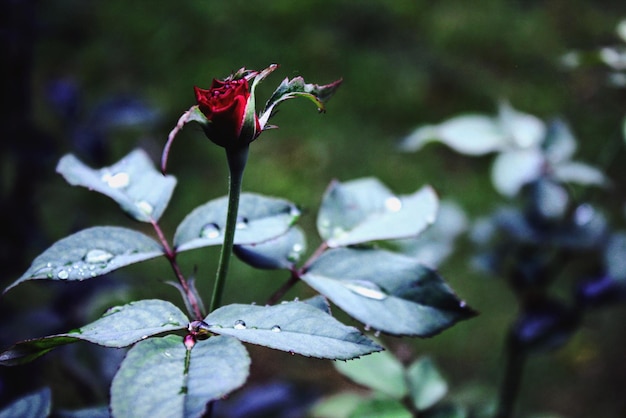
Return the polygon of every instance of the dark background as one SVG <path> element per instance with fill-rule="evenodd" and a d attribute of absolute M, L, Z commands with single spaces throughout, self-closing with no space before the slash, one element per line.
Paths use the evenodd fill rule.
<path fill-rule="evenodd" d="M 578 159 L 602 167 L 614 181 L 613 188 L 594 195 L 595 202 L 605 206 L 618 228 L 623 226 L 625 168 L 621 125 L 625 107 L 625 91 L 607 85 L 607 69 L 599 64 L 570 72 L 560 64 L 560 57 L 572 49 L 587 51 L 619 43 L 614 27 L 626 14 L 624 1 L 593 2 L 578 0 L 520 1 L 504 0 L 384 1 L 321 0 L 142 2 L 75 0 L 35 1 L 3 0 L 0 13 L 3 60 L 0 155 L 0 183 L 2 288 L 25 272 L 32 259 L 55 241 L 81 228 L 106 224 L 145 228 L 130 221 L 107 198 L 68 186 L 53 170 L 61 155 L 72 152 L 94 167 L 112 164 L 136 147 L 144 147 L 157 161 L 168 133 L 182 112 L 194 103 L 192 86 L 209 87 L 212 77 L 222 78 L 241 67 L 260 69 L 277 62 L 282 67 L 259 87 L 257 96 L 262 104 L 282 78 L 302 75 L 308 82 L 327 83 L 341 77 L 345 82 L 321 116 L 307 100 L 286 103 L 272 122 L 281 128 L 264 134 L 252 146 L 243 189 L 286 198 L 305 208 L 302 223 L 309 233 L 309 248 L 319 244 L 313 229 L 317 207 L 329 180 L 376 176 L 398 193 L 410 193 L 430 183 L 443 198 L 456 200 L 472 220 L 507 200 L 495 192 L 489 182 L 490 157 L 465 157 L 434 144 L 415 154 L 399 154 L 393 146 L 418 125 L 438 122 L 464 112 L 495 114 L 498 100 L 507 98 L 515 108 L 547 119 L 558 115 L 568 120 L 579 141 Z M 523 413 L 552 412 L 568 417 L 624 416 L 626 402 L 620 394 L 626 385 L 624 309 L 619 307 L 594 313 L 586 318 L 582 330 L 562 350 L 531 359 L 521 397 Z M 471 246 L 462 238 L 454 256 L 439 268 L 444 278 L 482 315 L 429 340 L 386 340 L 394 347 L 406 343 L 415 355 L 431 354 L 440 366 L 453 391 L 497 387 L 503 362 L 502 344 L 506 327 L 515 314 L 513 297 L 502 281 L 476 273 L 470 266 Z M 2 346 L 7 346 L 20 339 L 61 332 L 95 319 L 109 305 L 139 298 L 167 298 L 182 306 L 177 293 L 163 283 L 171 274 L 165 261 L 154 261 L 87 283 L 62 285 L 40 281 L 22 285 L 0 300 Z M 21 393 L 45 385 L 52 386 L 55 406 L 71 408 L 106 402 L 106 386 L 99 387 L 95 376 L 110 376 L 115 362 L 121 353 L 91 352 L 84 344 L 70 350 L 60 350 L 28 366 L 0 370 L 0 401 L 4 403 Z M 171 234 L 184 215 L 198 205 L 226 193 L 226 168 L 223 151 L 206 140 L 199 129 L 190 125 L 182 133 L 173 147 L 168 170 L 180 181 L 162 225 Z M 253 383 L 281 377 L 324 390 L 348 386 L 334 371 L 329 363 L 253 349 Z M 224 302 L 262 301 L 288 278 L 281 273 L 258 272 L 234 260 Z M 180 260 L 187 275 L 197 266 L 200 291 L 207 300 L 216 264 L 217 248 L 183 255 Z M 302 285 L 287 296 L 307 296 L 311 292 Z M 66 360 L 84 358 L 86 367 L 68 366 Z M 563 277 L 561 281 L 569 285 L 578 277 Z"/>

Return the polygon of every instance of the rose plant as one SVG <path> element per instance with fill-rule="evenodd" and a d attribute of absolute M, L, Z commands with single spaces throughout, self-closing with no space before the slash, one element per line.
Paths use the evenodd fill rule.
<path fill-rule="evenodd" d="M 90 280 L 135 263 L 163 256 L 170 264 L 187 313 L 170 301 L 155 299 L 138 300 L 110 308 L 96 321 L 64 333 L 19 342 L 0 352 L 0 365 L 12 366 L 30 362 L 57 347 L 85 341 L 106 347 L 130 347 L 112 381 L 109 406 L 97 410 L 99 414 L 121 417 L 190 417 L 211 416 L 216 402 L 241 387 L 248 378 L 251 361 L 243 342 L 310 357 L 338 360 L 354 359 L 384 349 L 366 332 L 403 336 L 429 337 L 477 313 L 459 299 L 436 271 L 412 257 L 380 247 L 377 243 L 416 237 L 435 221 L 440 201 L 428 185 L 409 195 L 397 195 L 374 177 L 330 184 L 322 199 L 316 222 L 320 243 L 305 260 L 306 242 L 304 231 L 295 224 L 301 215 L 297 205 L 287 200 L 240 191 L 250 143 L 271 126 L 268 122 L 281 102 L 301 96 L 312 100 L 321 112 L 342 81 L 324 85 L 308 84 L 300 77 L 283 80 L 260 112 L 256 108 L 255 87 L 278 67 L 273 65 L 261 71 L 242 69 L 222 80 L 214 80 L 209 90 L 195 88 L 196 104 L 184 113 L 167 139 L 159 174 L 145 152 L 137 149 L 113 165 L 93 170 L 71 154 L 62 157 L 56 169 L 70 184 L 85 187 L 113 199 L 132 219 L 151 225 L 153 237 L 136 230 L 115 226 L 97 226 L 82 230 L 56 242 L 32 261 L 32 265 L 5 292 L 24 282 L 35 280 L 74 281 Z M 193 210 L 179 224 L 171 242 L 159 224 L 178 181 L 164 171 L 172 142 L 185 123 L 199 122 L 209 140 L 225 149 L 230 171 L 228 196 L 211 200 Z M 288 279 L 268 295 L 268 304 L 261 306 L 245 302 L 221 306 L 232 251 L 251 267 L 280 271 Z M 220 244 L 221 252 L 208 311 L 193 279 L 185 275 L 177 257 L 182 252 Z M 45 389 L 6 408 L 4 414 L 14 415 L 27 406 L 46 416 L 50 410 L 50 392 Z M 303 282 L 320 294 L 305 300 L 283 300 L 288 289 Z M 362 330 L 344 324 L 331 315 L 331 302 L 364 326 Z M 415 412 L 425 404 L 417 398 L 406 404 Z"/>

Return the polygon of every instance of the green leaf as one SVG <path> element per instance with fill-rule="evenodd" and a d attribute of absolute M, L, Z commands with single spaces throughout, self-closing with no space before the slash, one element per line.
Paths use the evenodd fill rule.
<path fill-rule="evenodd" d="M 238 215 L 239 219 L 234 239 L 236 245 L 260 243 L 284 234 L 289 228 L 300 217 L 300 212 L 294 204 L 282 199 L 271 198 L 252 193 L 241 193 Z M 182 222 L 178 227 L 174 239 L 174 244 L 178 251 L 183 251 L 213 245 L 221 245 L 223 241 L 223 232 L 225 228 L 227 209 L 227 196 L 211 201 L 193 210 Z"/>
<path fill-rule="evenodd" d="M 499 126 L 505 139 L 509 144 L 509 149 L 528 149 L 536 147 L 545 139 L 547 129 L 544 123 L 536 116 L 518 111 L 511 106 L 508 102 L 502 101 L 499 105 L 498 120 Z"/>
<path fill-rule="evenodd" d="M 44 418 L 48 417 L 51 411 L 51 392 L 49 388 L 45 388 L 23 397 L 10 404 L 0 411 L 0 418 Z"/>
<path fill-rule="evenodd" d="M 601 170 L 589 165 L 579 162 L 572 161 L 570 162 L 564 162 L 553 167 L 554 175 L 560 181 L 567 183 L 574 183 L 589 186 L 605 186 L 609 184 L 608 180 Z"/>
<path fill-rule="evenodd" d="M 506 140 L 494 118 L 481 115 L 463 115 L 452 118 L 438 125 L 426 125 L 418 128 L 401 141 L 400 147 L 401 151 L 412 152 L 417 151 L 430 142 L 440 142 L 460 153 L 467 155 L 482 155 L 502 149 L 506 144 Z"/>
<path fill-rule="evenodd" d="M 207 329 L 213 333 L 232 336 L 242 341 L 310 357 L 345 360 L 351 359 L 383 349 L 365 336 L 354 327 L 346 326 L 315 306 L 307 303 L 294 301 L 272 306 L 263 306 L 236 304 L 224 306 L 209 314 L 204 321 L 209 325 Z"/>
<path fill-rule="evenodd" d="M 438 199 L 432 188 L 426 186 L 411 195 L 397 197 L 378 180 L 374 178 L 364 178 L 345 183 L 333 182 L 325 194 L 317 220 L 317 230 L 330 248 L 375 241 L 414 237 L 435 221 L 438 205 Z"/>
<path fill-rule="evenodd" d="M 310 412 L 312 418 L 349 418 L 350 414 L 365 400 L 364 396 L 360 394 L 348 392 L 343 392 L 323 398 L 322 400 L 316 403 Z"/>
<path fill-rule="evenodd" d="M 318 108 L 319 112 L 325 111 L 325 103 L 330 99 L 342 82 L 342 80 L 338 80 L 332 83 L 325 85 L 307 84 L 302 77 L 296 77 L 292 79 L 285 78 L 266 103 L 264 110 L 260 113 L 259 120 L 262 129 L 266 126 L 267 122 L 275 113 L 275 107 L 280 103 L 286 100 L 298 97 L 303 97 L 312 101 Z"/>
<path fill-rule="evenodd" d="M 372 328 L 393 335 L 416 336 L 425 337 L 434 335 L 453 325 L 458 321 L 472 317 L 477 314 L 457 297 L 452 290 L 437 273 L 409 257 L 375 249 L 342 249 L 328 250 L 314 262 L 302 277 L 305 282 L 329 299 L 352 317 Z"/>
<path fill-rule="evenodd" d="M 89 228 L 78 232 L 56 242 L 35 259 L 28 270 L 17 280 L 4 291 L 6 293 L 9 289 L 27 280 L 45 279 L 67 281 L 88 279 L 100 276 L 122 267 L 156 257 L 163 254 L 163 250 L 160 244 L 144 234 L 126 228 L 106 226 Z"/>
<path fill-rule="evenodd" d="M 408 393 L 407 388 L 403 365 L 388 351 L 381 351 L 358 359 L 346 362 L 335 362 L 334 365 L 339 372 L 353 381 L 370 389 L 381 392 L 394 398 L 400 400 Z"/>
<path fill-rule="evenodd" d="M 186 329 L 189 320 L 179 308 L 167 301 L 155 299 L 151 300 L 142 300 L 108 309 L 102 317 L 94 322 L 64 335 L 71 336 L 97 344 L 109 347 L 125 347 L 153 335 L 176 330 Z"/>
<path fill-rule="evenodd" d="M 496 190 L 503 195 L 510 197 L 515 196 L 524 185 L 538 178 L 542 173 L 543 168 L 545 164 L 544 158 L 541 152 L 537 147 L 531 149 L 506 151 L 498 155 L 493 163 L 491 171 L 491 180 Z"/>
<path fill-rule="evenodd" d="M 57 347 L 67 344 L 79 341 L 78 338 L 59 335 L 26 340 L 19 342 L 0 353 L 0 365 L 5 366 L 13 366 L 27 363 L 32 361 Z"/>
<path fill-rule="evenodd" d="M 231 337 L 217 336 L 196 342 L 195 346 L 188 353 L 180 336 L 171 335 L 161 338 L 152 338 L 138 343 L 129 351 L 113 381 L 111 388 L 111 414 L 116 417 L 149 418 L 161 418 L 178 417 L 191 418 L 203 416 L 208 402 L 221 398 L 244 384 L 249 374 L 250 359 L 244 346 L 237 340 Z"/>
<path fill-rule="evenodd" d="M 432 360 L 428 357 L 422 357 L 409 366 L 407 370 L 407 378 L 409 386 L 409 390 L 410 396 L 416 408 L 421 411 L 432 407 L 444 397 L 448 391 L 448 387 L 446 382 L 440 374 Z"/>
<path fill-rule="evenodd" d="M 350 416 L 350 418 L 412 418 L 413 415 L 397 400 L 385 399 L 370 399 L 357 407 Z"/>
<path fill-rule="evenodd" d="M 234 252 L 241 260 L 254 267 L 262 269 L 292 269 L 306 250 L 306 243 L 303 231 L 297 227 L 293 227 L 284 234 L 264 242 L 258 244 L 244 245 L 237 245 L 233 247 Z"/>
<path fill-rule="evenodd" d="M 0 365 L 16 365 L 32 361 L 56 347 L 82 340 L 108 347 L 122 348 L 157 334 L 186 328 L 189 320 L 178 308 L 169 302 L 161 300 L 142 300 L 111 308 L 99 319 L 72 332 L 23 341 L 16 344 L 0 354 Z"/>
<path fill-rule="evenodd" d="M 138 149 L 132 152 L 114 165 L 100 169 L 93 169 L 85 165 L 73 155 L 66 155 L 58 162 L 57 171 L 72 185 L 82 186 L 108 196 L 118 203 L 124 211 L 138 221 L 147 222 L 158 221 L 168 204 L 176 184 L 176 179 L 172 176 L 164 176 L 156 170 L 148 155 L 142 150 Z"/>
<path fill-rule="evenodd" d="M 460 153 L 467 155 L 483 155 L 488 153 L 536 147 L 545 137 L 546 128 L 542 121 L 535 116 L 517 111 L 506 102 L 502 102 L 499 107 L 498 116 L 494 118 L 482 115 L 469 114 L 455 117 L 436 125 L 426 125 L 418 128 L 401 142 L 400 149 L 407 152 L 417 151 L 430 142 L 440 142 Z"/>

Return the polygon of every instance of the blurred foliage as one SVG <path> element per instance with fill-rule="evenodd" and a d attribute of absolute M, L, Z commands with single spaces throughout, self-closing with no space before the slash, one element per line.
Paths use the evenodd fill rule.
<path fill-rule="evenodd" d="M 66 185 L 53 169 L 62 154 L 73 152 L 92 165 L 112 163 L 139 145 L 157 160 L 168 133 L 184 110 L 193 104 L 193 84 L 203 87 L 241 67 L 260 68 L 276 62 L 282 67 L 260 87 L 258 97 L 266 97 L 281 77 L 299 75 L 324 83 L 343 77 L 345 81 L 323 116 L 309 110 L 310 103 L 293 103 L 274 119 L 282 128 L 266 134 L 253 144 L 243 189 L 290 199 L 304 207 L 303 227 L 314 228 L 314 210 L 330 180 L 376 176 L 399 193 L 408 193 L 429 182 L 443 198 L 454 198 L 472 218 L 487 212 L 502 201 L 489 184 L 489 159 L 468 159 L 440 146 L 430 146 L 416 154 L 397 154 L 392 147 L 417 125 L 440 121 L 462 112 L 494 113 L 500 98 L 540 118 L 564 117 L 580 140 L 577 158 L 602 168 L 616 187 L 592 197 L 621 224 L 626 174 L 621 128 L 626 91 L 610 88 L 601 66 L 569 71 L 562 66 L 559 58 L 571 50 L 591 50 L 616 42 L 615 26 L 626 14 L 624 1 L 589 2 L 581 0 L 520 1 L 494 0 L 429 2 L 422 0 L 375 1 L 319 0 L 145 2 L 57 0 L 51 1 L 18 0 L 2 4 L 2 43 L 6 46 L 9 75 L 3 79 L 0 201 L 5 228 L 0 245 L 4 287 L 26 270 L 33 257 L 59 238 L 89 225 L 130 225 L 105 198 Z M 624 415 L 624 399 L 613 399 L 611 389 L 626 385 L 623 357 L 625 310 L 593 313 L 578 336 L 556 356 L 531 362 L 525 378 L 532 390 L 522 391 L 521 404 L 574 417 Z M 433 356 L 454 386 L 498 383 L 502 337 L 515 312 L 510 311 L 513 297 L 501 283 L 473 274 L 468 265 L 469 244 L 462 241 L 454 256 L 439 268 L 459 294 L 482 314 L 434 338 L 411 342 L 414 351 Z M 0 300 L 3 321 L 0 342 L 5 346 L 17 339 L 64 331 L 93 319 L 108 305 L 148 295 L 176 299 L 175 290 L 161 284 L 171 274 L 166 263 L 150 263 L 89 285 L 29 284 Z M 180 181 L 162 225 L 171 234 L 184 215 L 195 206 L 226 193 L 226 168 L 222 150 L 207 142 L 199 131 L 189 127 L 182 134 L 170 157 L 169 170 Z M 59 353 L 41 360 L 32 367 L 1 371 L 0 402 L 4 404 L 17 393 L 50 383 L 56 407 L 76 407 L 105 401 L 107 393 L 77 382 L 91 382 L 87 368 L 66 369 Z M 345 385 L 330 366 L 264 353 L 256 375 L 261 382 L 271 374 L 332 389 Z M 263 300 L 287 278 L 253 270 L 235 261 L 230 272 L 242 285 L 227 283 L 225 300 Z M 207 296 L 216 265 L 217 251 L 197 251 L 180 257 L 189 275 L 196 264 L 199 291 Z M 315 367 L 319 382 L 298 371 Z M 37 317 L 34 309 L 51 308 Z M 390 347 L 405 341 L 389 339 Z"/>

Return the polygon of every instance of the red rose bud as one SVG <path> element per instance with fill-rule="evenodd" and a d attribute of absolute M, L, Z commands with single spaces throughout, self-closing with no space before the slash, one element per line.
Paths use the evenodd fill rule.
<path fill-rule="evenodd" d="M 205 132 L 209 139 L 218 145 L 227 148 L 245 146 L 254 140 L 260 132 L 259 120 L 254 110 L 254 98 L 251 93 L 247 78 L 239 79 L 214 80 L 209 90 L 194 87 L 196 99 L 199 109 L 206 118 L 208 122 L 204 127 Z M 246 119 L 247 114 L 252 114 L 253 118 Z M 249 107 L 252 106 L 251 113 Z"/>

